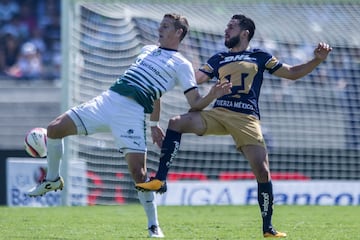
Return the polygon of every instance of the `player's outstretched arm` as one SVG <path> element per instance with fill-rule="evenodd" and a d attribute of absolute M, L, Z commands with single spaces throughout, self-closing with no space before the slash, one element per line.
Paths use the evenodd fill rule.
<path fill-rule="evenodd" d="M 200 96 L 198 89 L 194 89 L 186 93 L 186 97 L 190 106 L 190 111 L 200 111 L 209 105 L 215 99 L 227 94 L 230 94 L 232 85 L 230 82 L 224 82 L 222 83 L 218 82 L 214 85 L 213 85 L 209 92 L 204 96 Z"/>
<path fill-rule="evenodd" d="M 322 42 L 318 44 L 318 45 L 314 50 L 314 54 L 315 58 L 320 60 L 322 61 L 326 60 L 326 59 L 328 55 L 332 49 L 329 44 Z"/>
<path fill-rule="evenodd" d="M 210 80 L 209 76 L 203 72 L 199 70 L 198 69 L 195 73 L 195 76 L 197 84 L 201 84 L 206 82 Z"/>
<path fill-rule="evenodd" d="M 285 63 L 284 62 L 283 66 L 276 71 L 275 70 L 274 75 L 283 78 L 294 80 L 301 78 L 305 76 L 311 72 L 321 63 L 325 60 L 332 49 L 329 45 L 329 44 L 322 42 L 320 42 L 314 50 L 314 58 L 309 61 L 305 63 L 297 65 L 292 66 Z"/>

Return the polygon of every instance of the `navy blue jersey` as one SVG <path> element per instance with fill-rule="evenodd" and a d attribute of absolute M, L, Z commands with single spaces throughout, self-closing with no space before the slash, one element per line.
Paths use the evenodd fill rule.
<path fill-rule="evenodd" d="M 226 81 L 230 81 L 233 85 L 231 94 L 225 95 L 219 98 L 215 102 L 214 107 L 220 107 L 241 113 L 254 115 L 260 119 L 260 114 L 258 105 L 258 101 L 263 78 L 264 71 L 266 70 L 271 74 L 281 67 L 283 65 L 277 59 L 268 53 L 258 49 L 253 49 L 240 52 L 221 52 L 214 55 L 209 59 L 205 65 L 201 66 L 199 70 L 205 73 L 211 78 L 218 78 L 221 82 Z"/>

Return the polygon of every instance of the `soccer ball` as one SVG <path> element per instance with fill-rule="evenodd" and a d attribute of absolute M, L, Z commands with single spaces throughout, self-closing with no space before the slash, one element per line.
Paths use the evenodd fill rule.
<path fill-rule="evenodd" d="M 30 130 L 26 135 L 24 143 L 26 152 L 31 156 L 35 158 L 42 158 L 47 156 L 47 130 L 44 128 L 37 127 Z"/>

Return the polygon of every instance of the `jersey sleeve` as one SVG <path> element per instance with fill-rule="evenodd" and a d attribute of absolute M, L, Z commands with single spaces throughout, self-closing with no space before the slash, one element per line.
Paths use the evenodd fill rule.
<path fill-rule="evenodd" d="M 185 62 L 179 66 L 178 71 L 178 82 L 179 84 L 182 88 L 184 92 L 185 93 L 194 88 L 197 88 L 197 85 L 195 77 L 194 70 L 190 62 Z"/>
<path fill-rule="evenodd" d="M 209 58 L 207 62 L 199 68 L 199 72 L 200 71 L 204 73 L 211 79 L 215 77 L 216 77 L 215 65 L 216 66 L 217 66 L 218 60 L 218 54 L 215 55 Z"/>
<path fill-rule="evenodd" d="M 265 69 L 271 74 L 273 73 L 280 68 L 283 64 L 280 62 L 279 61 L 276 57 L 270 55 L 269 54 L 268 59 L 265 63 Z"/>

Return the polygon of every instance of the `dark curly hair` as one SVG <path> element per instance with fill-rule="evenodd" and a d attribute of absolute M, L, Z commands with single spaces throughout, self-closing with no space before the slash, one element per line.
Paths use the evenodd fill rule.
<path fill-rule="evenodd" d="M 235 19 L 239 21 L 239 25 L 241 29 L 250 31 L 249 32 L 248 39 L 249 42 L 251 40 L 254 35 L 256 27 L 255 28 L 255 24 L 253 20 L 249 18 L 242 14 L 237 14 L 232 16 L 232 19 Z"/>

